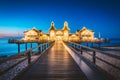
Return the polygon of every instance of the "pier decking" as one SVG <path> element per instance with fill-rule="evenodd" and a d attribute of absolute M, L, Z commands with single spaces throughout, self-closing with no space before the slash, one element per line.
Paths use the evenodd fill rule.
<path fill-rule="evenodd" d="M 55 45 L 47 52 L 49 53 L 46 53 L 40 57 L 40 58 L 28 71 L 24 73 L 19 77 L 18 76 L 17 80 L 47 80 L 45 79 L 50 80 L 63 80 L 61 79 L 68 80 L 87 80 L 86 76 L 84 74 L 80 69 L 78 65 L 77 65 L 73 59 L 64 47 L 61 42 L 57 41 L 59 42 L 55 42 Z"/>

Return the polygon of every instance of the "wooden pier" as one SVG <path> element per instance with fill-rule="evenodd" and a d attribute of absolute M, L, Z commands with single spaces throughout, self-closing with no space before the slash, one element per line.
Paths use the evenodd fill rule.
<path fill-rule="evenodd" d="M 109 73 L 110 72 L 104 71 L 102 67 L 98 65 L 98 60 L 114 68 L 111 69 L 116 69 L 119 71 L 120 71 L 120 67 L 115 65 L 110 62 L 105 60 L 101 57 L 98 57 L 98 53 L 101 54 L 102 54 L 111 58 L 113 58 L 116 60 L 120 60 L 120 57 L 115 55 L 110 54 L 102 51 L 98 50 L 85 46 L 81 45 L 77 43 L 71 42 L 56 41 L 54 42 L 43 43 L 37 42 L 33 42 L 38 44 L 38 46 L 34 47 L 32 45 L 32 41 L 31 44 L 31 49 L 28 49 L 27 47 L 27 43 L 29 42 L 16 42 L 17 45 L 18 43 L 18 51 L 20 54 L 20 44 L 25 44 L 26 51 L 25 51 L 21 53 L 26 54 L 28 63 L 28 67 L 27 67 L 21 72 L 16 76 L 15 76 L 13 80 L 38 80 L 42 79 L 49 80 L 63 79 L 68 80 L 105 80 L 117 80 L 117 78 Z M 34 53 L 32 51 L 37 48 L 38 50 L 37 54 L 41 56 L 34 62 L 32 62 L 32 57 Z M 85 56 L 84 55 L 86 54 L 90 56 L 90 58 L 88 58 Z M 9 69 L 5 71 L 7 72 Z M 18 64 L 17 62 L 16 66 Z M 50 46 L 51 44 L 51 48 Z"/>
<path fill-rule="evenodd" d="M 100 69 L 100 67 L 96 66 L 97 62 L 95 61 L 98 59 L 115 68 L 119 70 L 120 70 L 120 68 L 112 64 L 101 59 L 96 56 L 96 52 L 101 52 L 98 50 L 92 49 L 88 47 L 82 46 L 82 45 L 70 42 L 65 44 L 65 43 L 61 42 L 63 41 L 56 41 L 53 46 L 47 52 L 41 56 L 37 62 L 31 66 L 31 68 L 26 71 L 22 73 L 14 79 L 17 80 L 37 80 L 42 79 L 49 80 L 53 79 L 52 80 L 64 79 L 71 80 L 81 80 L 79 79 L 86 80 L 116 80 L 115 77 L 111 76 L 109 73 L 104 71 L 105 70 Z M 67 45 L 66 44 L 69 45 L 74 52 L 80 55 L 77 56 L 81 56 L 78 58 L 82 59 L 80 61 L 86 63 L 82 64 L 82 63 L 78 65 L 76 61 L 70 56 L 74 55 L 71 51 L 70 55 L 69 53 L 63 45 Z M 83 56 L 81 55 L 85 54 L 84 51 L 85 49 L 91 50 L 93 53 L 89 55 L 92 56 L 92 60 L 91 61 L 87 59 Z M 109 54 L 105 54 L 106 55 L 112 57 L 112 56 L 117 59 L 120 59 L 120 57 L 114 56 Z M 80 66 L 85 66 L 85 68 L 80 68 Z M 89 74 L 86 72 L 86 68 L 88 70 Z M 76 49 L 77 50 L 80 49 L 77 53 Z M 101 53 L 104 54 L 104 53 L 102 51 Z M 90 73 L 89 71 L 90 68 Z"/>
<path fill-rule="evenodd" d="M 23 73 L 18 77 L 17 76 L 16 80 L 51 80 L 49 79 L 54 80 L 58 80 L 58 79 L 60 80 L 65 79 L 70 80 L 68 79 L 73 80 L 80 80 L 80 79 L 84 80 L 88 80 L 86 76 L 84 74 L 80 69 L 78 66 L 67 51 L 63 46 L 61 42 L 55 42 L 55 45 L 47 52 L 49 53 L 46 53 L 40 57 L 40 58 L 29 70 Z"/>

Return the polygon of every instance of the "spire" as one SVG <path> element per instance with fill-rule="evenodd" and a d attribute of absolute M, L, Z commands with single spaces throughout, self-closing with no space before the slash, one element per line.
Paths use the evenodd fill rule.
<path fill-rule="evenodd" d="M 68 26 L 68 24 L 66 20 L 64 23 L 64 26 Z"/>
<path fill-rule="evenodd" d="M 51 25 L 52 26 L 54 26 L 54 22 L 52 20 Z"/>
<path fill-rule="evenodd" d="M 66 21 L 65 20 L 63 30 L 70 30 L 68 26 L 68 22 Z"/>
<path fill-rule="evenodd" d="M 54 24 L 53 20 L 51 23 L 51 26 L 49 30 L 55 30 Z"/>
<path fill-rule="evenodd" d="M 31 28 L 37 30 L 36 27 Z"/>
<path fill-rule="evenodd" d="M 88 29 L 84 26 L 82 29 L 83 30 L 84 29 Z"/>

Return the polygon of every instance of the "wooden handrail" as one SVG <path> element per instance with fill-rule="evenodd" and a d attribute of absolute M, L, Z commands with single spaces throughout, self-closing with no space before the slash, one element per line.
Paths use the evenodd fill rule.
<path fill-rule="evenodd" d="M 72 46 L 73 48 L 77 48 L 81 53 L 82 54 L 83 54 L 83 48 L 87 50 L 92 51 L 92 54 L 89 53 L 90 56 L 92 56 L 92 61 L 95 65 L 96 63 L 96 59 L 98 59 L 103 62 L 104 62 L 109 65 L 119 70 L 120 70 L 120 67 L 116 66 L 115 65 L 110 63 L 110 62 L 104 60 L 96 56 L 97 53 L 95 52 L 99 52 L 101 54 L 108 55 L 106 56 L 110 57 L 120 60 L 120 56 L 117 56 L 103 51 L 95 49 L 81 45 L 77 43 L 69 42 L 68 41 L 68 45 Z M 75 47 L 75 45 L 79 47 L 80 48 Z M 83 56 L 83 57 L 84 57 L 85 56 Z M 88 60 L 89 60 L 89 59 L 88 58 Z M 81 55 L 81 56 L 82 56 L 82 55 Z"/>
<path fill-rule="evenodd" d="M 29 49 L 26 51 L 25 51 L 21 53 L 27 54 L 28 62 L 28 64 L 31 64 L 31 55 L 33 50 L 37 48 L 41 48 L 40 47 L 42 48 L 42 52 L 47 49 L 50 45 L 49 41 L 48 43 L 44 43 L 40 44 L 39 45 Z M 49 46 L 45 46 L 48 45 L 49 44 Z M 38 50 L 38 52 L 39 52 L 39 51 Z"/>
<path fill-rule="evenodd" d="M 106 55 L 110 57 L 115 58 L 120 60 L 120 56 L 114 55 L 107 52 L 106 52 L 96 49 L 84 46 L 77 43 L 69 42 L 70 43 L 77 45 L 81 47 L 92 51 L 99 52 L 102 54 Z"/>

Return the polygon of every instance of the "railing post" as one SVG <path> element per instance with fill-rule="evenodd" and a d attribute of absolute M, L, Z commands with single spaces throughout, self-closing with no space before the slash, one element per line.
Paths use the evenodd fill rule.
<path fill-rule="evenodd" d="M 82 48 L 79 44 L 78 48 L 79 48 L 81 54 L 83 54 Z"/>
<path fill-rule="evenodd" d="M 80 45 L 80 50 L 81 54 L 83 54 L 82 47 Z"/>
<path fill-rule="evenodd" d="M 96 61 L 96 54 L 94 50 L 93 52 L 93 62 L 95 65 Z"/>
<path fill-rule="evenodd" d="M 44 45 L 44 50 L 46 50 L 46 42 Z"/>
<path fill-rule="evenodd" d="M 28 56 L 28 64 L 31 64 L 31 52 L 30 50 L 28 54 L 27 52 Z"/>
<path fill-rule="evenodd" d="M 71 42 L 71 47 L 73 47 L 73 44 Z"/>

